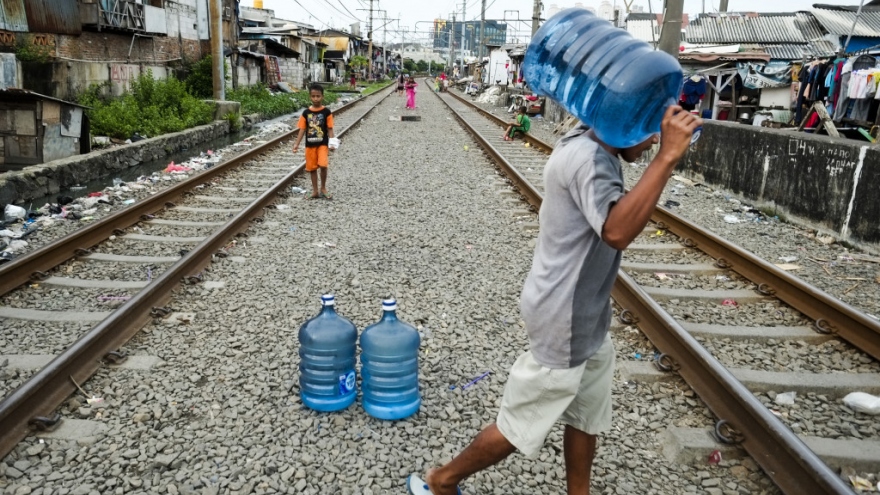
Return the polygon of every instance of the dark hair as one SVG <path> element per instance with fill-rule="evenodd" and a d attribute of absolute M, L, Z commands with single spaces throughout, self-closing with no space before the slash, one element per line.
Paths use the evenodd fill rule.
<path fill-rule="evenodd" d="M 520 106 L 518 109 L 518 111 L 522 113 L 526 113 L 527 111 L 527 107 L 525 106 Z"/>
<path fill-rule="evenodd" d="M 309 92 L 313 91 L 317 91 L 321 93 L 322 95 L 324 94 L 324 90 L 323 86 L 317 83 L 314 83 L 309 86 Z"/>

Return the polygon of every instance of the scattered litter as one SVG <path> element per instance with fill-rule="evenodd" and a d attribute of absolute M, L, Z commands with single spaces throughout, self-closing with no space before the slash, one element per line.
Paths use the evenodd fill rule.
<path fill-rule="evenodd" d="M 7 204 L 5 208 L 4 213 L 4 218 L 5 222 L 10 223 L 22 219 L 26 218 L 27 214 L 27 209 L 11 204 Z"/>
<path fill-rule="evenodd" d="M 677 207 L 681 205 L 679 202 L 671 200 L 667 200 L 664 204 L 664 205 L 666 208 Z"/>
<path fill-rule="evenodd" d="M 828 236 L 817 236 L 816 239 L 819 242 L 824 245 L 829 245 L 833 244 L 835 241 L 834 237 Z"/>
<path fill-rule="evenodd" d="M 714 279 L 724 282 L 732 280 L 728 277 L 724 275 L 717 275 Z"/>
<path fill-rule="evenodd" d="M 784 263 L 780 264 L 775 264 L 775 266 L 785 271 L 792 271 L 801 269 L 802 268 L 798 265 L 789 263 Z"/>
<path fill-rule="evenodd" d="M 737 307 L 738 303 L 733 299 L 726 299 L 722 301 L 722 306 L 733 307 Z"/>
<path fill-rule="evenodd" d="M 321 243 L 315 243 L 314 245 L 318 247 L 325 248 L 335 248 L 338 246 L 334 243 L 328 242 L 323 242 Z M 291 231 L 296 231 L 295 227 L 291 227 Z"/>
<path fill-rule="evenodd" d="M 88 398 L 86 401 L 89 406 L 100 406 L 104 405 L 104 399 L 100 397 L 91 397 L 93 398 Z"/>
<path fill-rule="evenodd" d="M 722 460 L 722 455 L 720 451 L 719 450 L 715 450 L 709 455 L 708 459 L 708 463 L 714 465 L 715 465 L 719 464 Z"/>
<path fill-rule="evenodd" d="M 469 146 L 468 145 L 464 145 L 464 151 L 468 151 L 469 150 Z"/>
<path fill-rule="evenodd" d="M 288 205 L 280 204 L 282 205 L 277 205 L 274 207 L 278 210 L 285 210 L 290 209 L 290 206 Z"/>
<path fill-rule="evenodd" d="M 678 175 L 673 175 L 672 178 L 674 181 L 679 182 L 688 186 L 694 186 L 697 184 L 696 183 L 688 179 Z"/>
<path fill-rule="evenodd" d="M 493 372 L 489 371 L 488 371 L 475 378 L 466 384 L 460 387 L 463 391 L 475 385 L 476 383 L 490 375 Z"/>
<path fill-rule="evenodd" d="M 795 400 L 797 393 L 793 391 L 791 392 L 781 393 L 776 395 L 774 402 L 778 405 L 790 406 L 795 404 Z"/>
<path fill-rule="evenodd" d="M 164 171 L 167 173 L 175 173 L 188 172 L 193 170 L 189 167 L 181 165 L 177 165 L 172 161 Z"/>
<path fill-rule="evenodd" d="M 651 237 L 663 237 L 665 234 L 666 233 L 662 230 L 658 230 L 653 234 L 652 233 Z"/>
<path fill-rule="evenodd" d="M 642 357 L 643 356 L 639 353 L 634 353 L 634 357 L 635 359 L 640 360 Z"/>
<path fill-rule="evenodd" d="M 134 199 L 128 199 L 122 202 L 124 203 L 122 204 L 126 205 L 130 205 L 135 203 L 137 201 Z"/>
<path fill-rule="evenodd" d="M 725 215 L 723 219 L 726 223 L 731 224 L 737 224 L 742 222 L 742 220 L 736 216 L 734 215 Z"/>
<path fill-rule="evenodd" d="M 862 392 L 852 392 L 843 398 L 844 404 L 855 411 L 873 415 L 880 415 L 880 397 L 875 396 Z"/>
<path fill-rule="evenodd" d="M 294 194 L 305 194 L 307 191 L 304 189 L 296 186 L 292 186 L 294 187 L 291 187 L 291 193 Z"/>
<path fill-rule="evenodd" d="M 869 481 L 865 479 L 855 475 L 850 475 L 849 479 L 854 489 L 860 492 L 863 491 L 873 491 L 873 485 Z M 880 486 L 880 483 L 877 484 Z"/>
<path fill-rule="evenodd" d="M 124 182 L 121 178 L 114 178 L 112 181 L 113 185 L 115 186 L 119 186 L 125 183 Z"/>
<path fill-rule="evenodd" d="M 669 279 L 669 277 L 667 274 L 663 273 L 655 273 L 655 275 L 660 281 Z"/>
<path fill-rule="evenodd" d="M 81 190 L 86 189 L 86 186 L 76 185 L 75 186 L 71 186 L 70 189 L 72 191 L 77 191 Z"/>
<path fill-rule="evenodd" d="M 798 256 L 784 256 L 777 258 L 780 260 L 786 263 L 790 263 L 798 260 Z"/>

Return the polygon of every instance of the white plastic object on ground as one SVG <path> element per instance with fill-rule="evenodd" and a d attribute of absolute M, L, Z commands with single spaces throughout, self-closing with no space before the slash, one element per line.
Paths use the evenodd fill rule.
<path fill-rule="evenodd" d="M 7 204 L 4 211 L 5 221 L 8 222 L 12 222 L 19 219 L 24 219 L 27 215 L 27 209 L 11 204 Z"/>
<path fill-rule="evenodd" d="M 856 411 L 872 415 L 880 415 L 880 397 L 875 396 L 862 392 L 853 392 L 842 398 L 845 405 Z"/>

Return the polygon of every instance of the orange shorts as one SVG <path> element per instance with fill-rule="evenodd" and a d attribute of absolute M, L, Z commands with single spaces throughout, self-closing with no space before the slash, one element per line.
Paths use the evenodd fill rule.
<path fill-rule="evenodd" d="M 306 166 L 305 170 L 308 172 L 316 171 L 320 167 L 327 168 L 329 164 L 329 148 L 326 146 L 320 146 L 316 147 L 305 147 Z"/>

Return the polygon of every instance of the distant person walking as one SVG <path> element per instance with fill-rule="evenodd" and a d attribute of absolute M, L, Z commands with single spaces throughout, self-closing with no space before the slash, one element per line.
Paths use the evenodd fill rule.
<path fill-rule="evenodd" d="M 416 88 L 418 85 L 415 81 L 413 77 L 410 77 L 406 83 L 405 87 L 407 96 L 406 109 L 415 109 L 416 105 L 415 100 Z"/>
<path fill-rule="evenodd" d="M 310 175 L 313 188 L 312 199 L 324 198 L 328 200 L 332 198 L 326 187 L 329 162 L 329 140 L 334 137 L 334 127 L 332 111 L 323 105 L 324 91 L 322 86 L 318 84 L 312 84 L 309 89 L 309 94 L 312 105 L 303 111 L 298 123 L 299 132 L 293 147 L 293 154 L 298 152 L 300 143 L 304 136 L 306 141 L 305 148 L 306 170 Z M 320 191 L 318 187 L 318 172 L 320 168 Z"/>
<path fill-rule="evenodd" d="M 352 72 L 351 74 L 350 81 L 350 86 L 352 90 L 356 89 L 356 77 L 355 73 Z"/>
<path fill-rule="evenodd" d="M 399 97 L 404 95 L 405 85 L 406 80 L 403 73 L 402 72 L 398 74 L 397 81 L 397 89 Z"/>

